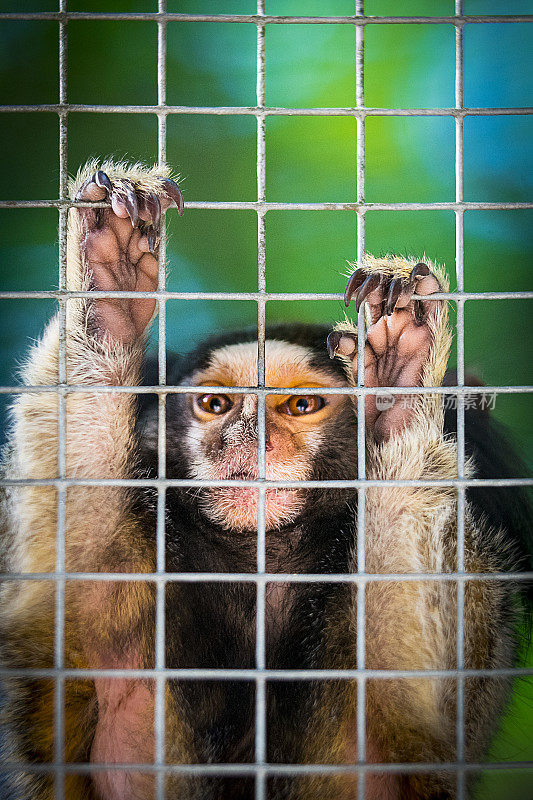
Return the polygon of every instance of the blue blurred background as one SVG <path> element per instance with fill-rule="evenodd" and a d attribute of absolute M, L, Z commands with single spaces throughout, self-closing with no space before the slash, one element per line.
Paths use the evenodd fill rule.
<path fill-rule="evenodd" d="M 292 202 L 353 202 L 356 198 L 355 119 L 348 117 L 276 117 L 266 117 L 266 200 Z M 451 117 L 369 117 L 366 122 L 366 201 L 371 202 L 454 201 L 454 123 Z M 427 25 L 370 25 L 365 33 L 365 99 L 368 107 L 414 108 L 454 106 L 454 27 L 446 24 Z M 71 21 L 68 26 L 68 100 L 84 104 L 156 104 L 157 30 L 152 22 Z M 178 105 L 255 106 L 256 28 L 251 24 L 178 22 L 168 24 L 167 103 Z M 267 106 L 310 107 L 355 106 L 355 29 L 349 25 L 271 25 L 266 28 L 266 102 Z M 185 201 L 256 200 L 256 122 L 253 116 L 172 115 L 168 117 L 168 161 L 181 175 Z M 253 290 L 257 287 L 257 223 L 254 211 L 188 210 L 183 218 L 169 213 L 169 288 L 182 291 Z M 347 261 L 356 258 L 356 215 L 350 211 L 269 211 L 266 216 L 267 290 L 342 292 Z M 533 195 L 532 116 L 509 115 L 465 118 L 465 200 L 494 202 L 531 201 Z M 531 24 L 466 25 L 464 31 L 464 103 L 466 107 L 533 106 L 533 54 Z M 465 289 L 472 291 L 531 290 L 530 249 L 533 237 L 533 210 L 496 210 L 465 213 Z M 488 384 L 532 384 L 531 300 L 466 303 L 465 362 Z M 54 113 L 2 114 L 0 192 L 1 199 L 52 199 L 58 196 L 58 119 Z M 0 24 L 0 100 L 1 104 L 57 103 L 58 25 L 53 21 L 11 21 Z M 57 287 L 57 211 L 50 209 L 0 209 L 1 240 L 0 289 L 49 289 Z M 391 252 L 428 256 L 446 265 L 455 286 L 455 219 L 451 211 L 369 211 L 366 216 L 366 248 L 376 254 Z M 151 162 L 157 158 L 157 119 L 150 115 L 72 113 L 69 117 L 68 163 L 71 174 L 91 156 L 110 155 Z M 195 302 L 192 315 L 180 300 L 167 303 L 169 347 L 188 351 L 205 333 L 257 322 L 257 308 L 252 302 Z M 12 384 L 29 340 L 38 336 L 55 303 L 45 300 L 2 301 L 0 383 Z M 524 680 L 517 682 L 514 702 L 491 756 L 498 761 L 533 758 L 533 688 Z M 495 415 L 509 426 L 528 464 L 533 464 L 532 396 L 506 395 L 497 398 Z M 267 303 L 267 322 L 291 319 L 332 322 L 343 313 L 340 302 Z M 372 15 L 453 15 L 454 0 L 366 0 L 365 11 Z M 298 15 L 348 15 L 354 13 L 354 0 L 267 0 L 266 13 Z M 477 793 L 480 799 L 533 797 L 533 776 L 510 771 L 505 774 L 488 773 Z M 168 11 L 196 13 L 255 13 L 255 0 L 168 0 Z M 69 0 L 71 11 L 157 11 L 156 0 Z M 532 13 L 529 0 L 464 0 L 465 14 Z M 55 0 L 0 0 L 0 11 L 56 11 Z"/>

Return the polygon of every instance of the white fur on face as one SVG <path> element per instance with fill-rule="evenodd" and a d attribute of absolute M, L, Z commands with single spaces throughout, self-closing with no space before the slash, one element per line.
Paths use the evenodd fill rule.
<path fill-rule="evenodd" d="M 208 480 L 239 479 L 255 480 L 259 477 L 257 433 L 257 397 L 253 395 L 231 396 L 239 410 L 229 420 L 224 415 L 208 421 L 194 418 L 186 436 L 186 442 L 189 453 L 191 477 Z M 265 454 L 265 476 L 267 480 L 304 480 L 309 477 L 313 458 L 321 443 L 320 427 L 324 417 L 318 412 L 315 422 L 309 418 L 304 421 L 297 417 L 286 417 L 275 410 L 275 401 L 267 399 L 267 428 L 274 448 Z M 266 386 L 283 387 L 318 385 L 333 386 L 343 384 L 331 375 L 311 367 L 311 351 L 301 346 L 268 339 L 265 345 L 266 365 Z M 210 488 L 202 501 L 203 512 L 211 519 L 229 530 L 239 531 L 257 528 L 259 508 L 259 490 L 253 487 Z M 252 342 L 223 347 L 213 353 L 208 368 L 192 377 L 198 385 L 257 386 L 257 344 Z M 265 523 L 267 529 L 276 529 L 294 520 L 303 507 L 304 499 L 301 490 L 272 488 L 265 491 Z M 213 437 L 217 439 L 217 447 L 212 446 Z"/>

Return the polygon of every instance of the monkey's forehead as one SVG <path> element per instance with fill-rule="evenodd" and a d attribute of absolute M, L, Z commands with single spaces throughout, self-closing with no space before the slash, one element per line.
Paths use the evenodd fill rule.
<path fill-rule="evenodd" d="M 315 354 L 311 348 L 283 341 L 267 339 L 265 343 L 265 385 L 275 387 L 316 386 L 321 385 L 334 387 L 346 385 L 345 381 L 335 372 L 317 368 L 314 362 Z M 258 353 L 257 342 L 228 344 L 211 352 L 206 368 L 195 372 L 192 377 L 194 384 L 238 386 L 256 386 L 258 375 Z"/>

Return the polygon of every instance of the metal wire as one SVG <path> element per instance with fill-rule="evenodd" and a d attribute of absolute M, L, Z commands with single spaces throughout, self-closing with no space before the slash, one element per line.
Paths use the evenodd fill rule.
<path fill-rule="evenodd" d="M 457 790 L 457 800 L 464 800 L 465 792 L 465 775 L 463 767 L 465 760 L 464 677 L 464 600 L 465 584 L 463 578 L 464 569 L 465 521 L 465 489 L 459 485 L 457 493 L 457 570 L 460 576 L 457 582 L 457 601 L 456 662 L 458 673 L 456 683 L 456 758 L 458 763 L 456 780 Z M 456 202 L 461 203 L 463 199 L 464 165 L 464 118 L 458 115 L 455 119 L 455 168 Z M 459 394 L 457 400 L 457 472 L 459 480 L 464 478 L 465 458 L 465 411 L 464 394 Z M 464 210 L 455 210 L 456 232 L 456 280 L 458 291 L 464 291 Z M 455 27 L 455 104 L 457 109 L 461 109 L 463 102 L 463 27 Z M 464 300 L 458 300 L 456 324 L 457 336 L 457 386 L 464 388 Z M 455 0 L 455 9 L 458 16 L 462 14 L 463 0 Z"/>
<path fill-rule="evenodd" d="M 366 398 L 361 391 L 357 397 L 357 451 L 358 455 L 357 472 L 360 483 L 358 490 L 356 549 L 357 569 L 356 620 L 356 663 L 358 675 L 357 685 L 356 724 L 357 756 L 358 764 L 366 763 L 366 678 L 364 674 L 366 657 L 366 617 L 365 613 L 366 585 L 361 579 L 365 572 L 366 549 L 365 542 L 366 484 L 365 404 Z M 358 115 L 356 120 L 356 195 L 359 208 L 357 215 L 357 252 L 358 262 L 363 259 L 365 252 L 365 215 L 361 211 L 365 202 L 365 115 Z M 358 110 L 364 108 L 365 101 L 364 90 L 364 27 L 358 26 L 356 30 L 355 74 L 356 94 L 356 103 Z M 365 329 L 364 314 L 359 314 L 358 319 L 357 383 L 358 390 L 365 386 Z M 366 791 L 366 773 L 362 769 L 358 773 L 357 791 L 359 800 L 364 800 Z M 364 0 L 356 0 L 356 17 L 364 16 Z"/>
<path fill-rule="evenodd" d="M 156 674 L 154 716 L 154 763 L 156 767 L 156 800 L 165 800 L 165 749 L 166 727 L 165 700 L 166 687 L 165 668 L 165 599 L 166 583 L 161 580 L 156 583 L 155 654 Z M 166 164 L 167 135 L 166 92 L 167 23 L 164 18 L 166 10 L 166 0 L 158 0 L 159 17 L 157 21 L 158 31 L 157 49 L 158 123 L 158 164 Z M 161 295 L 158 300 L 158 377 L 160 386 L 165 387 L 166 381 L 166 225 L 162 223 L 159 251 L 158 291 Z M 163 482 L 157 489 L 156 557 L 157 572 L 160 577 L 166 575 L 165 532 L 166 510 L 166 486 Z M 158 394 L 158 478 L 164 482 L 166 476 L 166 403 L 167 395 L 164 391 Z"/>
<path fill-rule="evenodd" d="M 240 300 L 261 302 L 270 300 L 277 301 L 310 300 L 341 300 L 344 296 L 339 293 L 301 293 L 223 292 L 213 293 L 205 292 L 137 291 L 78 291 L 44 290 L 34 291 L 0 291 L 0 299 L 41 299 L 86 298 L 96 299 L 112 297 L 126 299 L 152 298 L 163 302 L 168 299 L 188 300 Z M 431 298 L 450 300 L 456 302 L 468 300 L 497 300 L 520 299 L 533 299 L 533 292 L 485 292 L 481 293 L 463 292 L 447 293 L 443 292 L 433 293 Z M 419 295 L 413 294 L 412 299 L 419 299 Z"/>
<path fill-rule="evenodd" d="M 528 23 L 533 21 L 533 15 L 471 15 L 437 16 L 366 16 L 362 14 L 354 16 L 290 16 L 258 14 L 252 15 L 220 14 L 216 15 L 150 12 L 126 12 L 122 13 L 102 12 L 73 12 L 62 11 L 58 12 L 0 12 L 0 21 L 19 20 L 31 21 L 36 20 L 60 21 L 77 20 L 121 21 L 184 22 L 213 22 L 254 24 L 258 26 L 277 24 L 301 24 L 305 25 L 322 24 L 338 25 L 343 24 L 359 27 L 375 24 L 409 25 L 432 24 L 449 24 L 459 27 L 474 23 Z"/>
<path fill-rule="evenodd" d="M 529 115 L 532 111 L 531 107 L 467 108 L 420 108 L 412 109 L 400 108 L 396 109 L 390 108 L 327 107 L 301 108 L 267 107 L 261 108 L 254 106 L 195 106 L 167 105 L 163 108 L 158 105 L 132 105 L 70 104 L 64 106 L 59 104 L 10 105 L 2 106 L 0 110 L 5 113 L 59 112 L 65 109 L 78 113 L 98 113 L 157 114 L 164 110 L 164 114 L 209 115 L 301 116 L 348 116 L 352 117 L 375 116 L 448 116 L 455 117 L 476 116 Z"/>
<path fill-rule="evenodd" d="M 65 747 L 65 688 L 63 670 L 64 666 L 65 606 L 65 579 L 58 577 L 55 584 L 55 620 L 54 663 L 58 673 L 54 682 L 54 704 L 55 708 L 54 723 L 55 794 L 58 800 L 65 800 L 65 773 L 64 769 Z M 56 572 L 61 573 L 65 570 L 66 535 L 66 487 L 57 487 Z M 59 195 L 62 200 L 68 199 L 68 167 L 67 163 L 68 141 L 68 110 L 62 109 L 59 114 Z M 66 395 L 64 391 L 58 391 L 58 477 L 63 480 L 66 475 L 66 436 L 67 430 Z M 66 297 L 58 298 L 59 314 L 58 383 L 64 386 L 67 382 L 66 305 Z M 65 205 L 59 209 L 59 288 L 64 292 L 67 286 L 67 218 L 68 209 Z M 67 105 L 67 23 L 63 19 L 59 24 L 59 100 L 62 105 Z M 66 11 L 67 0 L 59 0 L 59 7 L 62 12 Z"/>
<path fill-rule="evenodd" d="M 418 581 L 456 582 L 460 577 L 470 581 L 527 582 L 533 581 L 533 572 L 508 572 L 468 573 L 464 572 L 434 573 L 419 572 L 413 573 L 375 573 L 367 572 L 363 574 L 351 573 L 281 573 L 203 572 L 150 573 L 76 572 L 54 572 L 50 573 L 32 572 L 10 573 L 0 575 L 2 581 L 43 580 L 54 580 L 58 578 L 71 581 L 82 580 L 125 582 L 131 581 L 192 583 L 209 582 L 250 582 L 257 583 L 264 582 L 273 583 L 277 582 L 306 583 L 352 583 L 386 581 Z"/>
<path fill-rule="evenodd" d="M 411 773 L 456 772 L 459 766 L 466 771 L 473 772 L 488 770 L 532 770 L 532 763 L 527 761 L 489 762 L 485 763 L 471 762 L 460 765 L 455 762 L 429 763 L 371 763 L 343 765 L 319 764 L 266 764 L 261 768 L 268 776 L 347 775 L 363 771 L 367 773 Z M 165 772 L 172 774 L 180 774 L 214 776 L 256 776 L 258 768 L 256 764 L 221 764 L 165 764 Z M 102 764 L 72 763 L 64 764 L 64 772 L 68 774 L 89 774 L 118 770 L 122 772 L 133 772 L 141 770 L 147 774 L 158 773 L 158 765 L 139 763 L 116 763 Z M 40 774 L 51 772 L 58 766 L 53 763 L 23 765 L 24 772 Z M 16 772 L 22 770 L 20 765 L 6 764 L 5 772 Z"/>
<path fill-rule="evenodd" d="M 248 680 L 257 683 L 258 678 L 262 680 L 269 679 L 281 681 L 290 680 L 334 680 L 345 679 L 361 681 L 369 677 L 382 679 L 437 678 L 461 677 L 525 677 L 533 675 L 533 670 L 525 668 L 462 670 L 349 670 L 318 669 L 314 670 L 289 670 L 221 668 L 205 669 L 200 668 L 166 669 L 81 669 L 48 669 L 14 668 L 0 670 L 0 674 L 12 677 L 49 678 L 66 678 L 70 677 L 79 679 L 112 678 L 157 678 L 197 680 Z"/>
<path fill-rule="evenodd" d="M 532 386 L 469 387 L 464 384 L 464 306 L 466 301 L 533 299 L 533 292 L 464 292 L 464 211 L 532 209 L 533 202 L 501 203 L 463 201 L 463 127 L 466 116 L 533 115 L 532 107 L 468 108 L 463 106 L 463 28 L 469 24 L 533 22 L 533 15 L 463 15 L 462 0 L 455 0 L 455 16 L 373 17 L 364 14 L 364 0 L 356 0 L 354 16 L 303 17 L 266 15 L 264 0 L 257 0 L 256 15 L 167 13 L 165 0 L 158 0 L 158 12 L 126 13 L 68 12 L 66 0 L 59 0 L 58 12 L 0 13 L 0 21 L 45 20 L 59 22 L 59 103 L 0 106 L 1 113 L 57 113 L 59 122 L 59 197 L 53 200 L 0 200 L 0 208 L 57 208 L 59 212 L 59 289 L 51 291 L 2 291 L 0 299 L 55 299 L 60 307 L 59 385 L 0 387 L 0 394 L 51 393 L 58 394 L 58 478 L 47 480 L 0 480 L 2 486 L 38 485 L 57 488 L 56 570 L 52 573 L 14 573 L 0 575 L 2 581 L 54 580 L 56 585 L 54 667 L 49 669 L 0 669 L 0 676 L 51 678 L 55 683 L 54 763 L 47 764 L 5 764 L 2 770 L 54 774 L 56 800 L 65 800 L 65 776 L 114 769 L 154 773 L 158 800 L 165 800 L 165 775 L 254 776 L 256 800 L 265 800 L 268 776 L 358 774 L 358 800 L 364 800 L 367 773 L 454 772 L 457 778 L 457 800 L 464 800 L 466 774 L 483 770 L 533 768 L 533 762 L 469 763 L 465 762 L 464 717 L 464 679 L 470 677 L 530 677 L 533 669 L 521 668 L 474 670 L 464 668 L 464 581 L 520 582 L 533 580 L 533 573 L 468 573 L 464 571 L 465 488 L 476 486 L 532 486 L 533 480 L 526 478 L 482 480 L 465 478 L 464 410 L 470 396 L 532 393 Z M 356 213 L 358 259 L 364 255 L 366 213 L 381 210 L 450 210 L 455 213 L 457 292 L 434 295 L 457 304 L 457 387 L 413 387 L 408 394 L 438 394 L 457 398 L 457 478 L 436 481 L 366 480 L 364 406 L 367 394 L 405 394 L 405 387 L 365 388 L 363 314 L 359 321 L 358 375 L 357 388 L 273 388 L 265 385 L 266 302 L 270 301 L 340 300 L 341 293 L 268 293 L 266 282 L 265 217 L 272 211 L 346 211 Z M 187 210 L 252 210 L 258 214 L 258 292 L 167 292 L 165 284 L 166 239 L 162 227 L 158 287 L 156 292 L 68 292 L 66 281 L 66 225 L 68 208 L 103 205 L 71 201 L 67 195 L 67 169 L 68 115 L 74 113 L 127 113 L 157 115 L 159 163 L 166 158 L 166 123 L 168 115 L 249 115 L 257 118 L 257 201 L 242 202 L 188 201 Z M 66 395 L 87 391 L 87 386 L 68 385 L 66 353 L 66 305 L 68 298 L 105 297 L 155 298 L 159 311 L 158 332 L 159 384 L 155 386 L 91 386 L 91 393 L 157 394 L 158 398 L 158 479 L 67 480 L 66 476 Z M 166 385 L 166 304 L 168 300 L 244 300 L 258 302 L 258 387 L 202 387 L 202 391 L 254 394 L 258 397 L 258 480 L 209 481 L 168 479 L 166 475 L 166 395 L 198 392 L 198 387 Z M 365 590 L 372 581 L 454 581 L 457 586 L 457 656 L 454 670 L 368 670 L 365 665 Z M 154 670 L 73 670 L 64 667 L 65 581 L 144 581 L 156 584 L 155 657 Z M 266 481 L 265 476 L 265 402 L 269 394 L 302 394 L 350 394 L 358 397 L 358 458 L 356 479 L 340 481 Z M 256 573 L 167 573 L 165 562 L 165 501 L 168 487 L 237 486 L 256 487 L 259 492 Z M 431 486 L 457 488 L 457 562 L 455 572 L 374 574 L 365 571 L 365 489 L 376 486 Z M 156 573 L 74 573 L 65 571 L 65 499 L 69 486 L 139 486 L 157 488 Z M 268 583 L 351 583 L 356 589 L 357 630 L 356 669 L 347 670 L 272 670 L 265 667 L 265 596 Z M 165 590 L 168 582 L 255 582 L 257 593 L 255 669 L 167 669 L 165 663 Z M 348 574 L 276 574 L 266 573 L 265 488 L 356 488 L 358 495 L 357 572 Z M 355 202 L 295 203 L 266 202 L 266 141 L 265 120 L 267 116 L 351 116 L 357 123 L 357 150 Z M 96 677 L 153 679 L 155 683 L 154 732 L 154 764 L 66 764 L 64 758 L 64 680 Z M 449 116 L 455 123 L 455 201 L 439 203 L 369 203 L 365 201 L 365 119 L 369 117 Z M 366 680 L 421 677 L 456 679 L 456 762 L 420 764 L 366 763 Z M 266 680 L 354 680 L 357 687 L 357 762 L 349 765 L 311 765 L 269 764 L 267 760 Z M 185 680 L 248 680 L 255 684 L 255 756 L 253 764 L 169 765 L 165 759 L 165 685 L 170 678 Z M 366 108 L 364 94 L 364 27 L 376 24 L 426 25 L 447 24 L 455 27 L 455 104 L 453 108 Z M 148 21 L 158 24 L 157 95 L 157 105 L 71 104 L 67 98 L 67 29 L 69 20 Z M 168 25 L 183 22 L 224 22 L 257 26 L 256 106 L 187 106 L 166 104 L 166 34 Z M 356 32 L 355 67 L 356 103 L 355 107 L 315 108 L 265 107 L 265 30 L 267 25 L 354 25 Z"/>
<path fill-rule="evenodd" d="M 533 208 L 533 202 L 476 202 L 464 201 L 460 203 L 452 202 L 418 203 L 351 203 L 347 202 L 311 203 L 295 203 L 248 201 L 188 201 L 186 209 L 207 210 L 219 210 L 240 211 L 244 210 L 259 211 L 293 211 L 297 210 L 308 211 L 337 211 L 341 210 L 354 211 L 362 214 L 374 210 L 383 211 L 440 210 L 449 210 L 453 211 L 464 210 L 512 210 Z M 104 204 L 65 200 L 4 200 L 0 202 L 0 208 L 44 208 L 69 206 L 102 208 Z"/>
<path fill-rule="evenodd" d="M 286 488 L 299 489 L 386 487 L 420 487 L 437 488 L 452 487 L 461 488 L 489 486 L 497 487 L 518 486 L 533 486 L 533 478 L 487 479 L 468 478 L 423 480 L 379 479 L 300 480 L 296 481 L 282 480 L 250 480 L 232 479 L 218 480 L 157 478 L 157 479 L 140 478 L 114 479 L 61 479 L 45 478 L 43 479 L 4 479 L 0 484 L 4 486 L 49 486 L 63 489 L 71 486 L 146 487 L 156 488 L 163 487 L 183 488 L 230 487 L 247 487 L 260 489 L 269 488 Z"/>
<path fill-rule="evenodd" d="M 265 771 L 267 756 L 266 681 L 263 673 L 266 662 L 266 584 L 264 578 L 266 567 L 265 496 L 264 484 L 266 463 L 265 394 L 258 395 L 258 477 L 263 484 L 258 490 L 258 521 L 256 565 L 257 571 L 256 596 L 256 641 L 255 662 L 256 666 L 255 689 L 255 800 L 266 800 L 267 786 L 267 775 Z M 259 110 L 257 116 L 257 190 L 258 204 L 266 201 L 266 135 L 265 116 L 261 113 L 265 103 L 265 27 L 257 22 L 256 102 Z M 257 320 L 258 348 L 257 387 L 265 388 L 266 286 L 266 265 L 265 212 L 258 207 L 257 212 L 258 240 L 258 316 Z M 265 0 L 257 0 L 257 13 L 260 18 L 265 12 Z"/>
<path fill-rule="evenodd" d="M 467 397 L 488 394 L 524 394 L 533 392 L 533 387 L 529 385 L 441 387 L 295 387 L 242 387 L 218 385 L 214 386 L 202 385 L 201 394 L 221 392 L 229 394 L 277 395 L 282 394 L 297 395 L 306 394 L 329 395 L 346 395 L 350 396 L 387 394 L 414 395 L 428 394 L 435 395 L 463 395 Z M 128 386 L 114 386 L 93 384 L 90 388 L 91 394 L 106 393 L 149 394 L 181 394 L 199 394 L 199 387 L 184 385 L 162 387 L 158 385 Z M 57 385 L 0 386 L 0 394 L 57 393 Z M 64 393 L 87 393 L 87 385 L 69 384 Z"/>

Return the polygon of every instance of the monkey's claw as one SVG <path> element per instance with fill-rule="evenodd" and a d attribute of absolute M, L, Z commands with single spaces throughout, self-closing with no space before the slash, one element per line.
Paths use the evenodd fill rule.
<path fill-rule="evenodd" d="M 168 178 L 160 179 L 161 195 L 145 190 L 139 190 L 129 178 L 123 178 L 112 180 L 103 170 L 96 170 L 82 185 L 76 194 L 75 200 L 81 200 L 97 202 L 106 200 L 110 202 L 114 214 L 121 218 L 130 217 L 132 227 L 141 227 L 141 221 L 151 223 L 156 237 L 159 226 L 162 211 L 173 206 L 177 207 L 179 216 L 183 216 L 184 206 L 183 197 L 178 185 L 172 180 Z M 149 245 L 154 245 L 154 235 L 147 234 Z"/>
<path fill-rule="evenodd" d="M 178 214 L 182 216 L 184 212 L 184 204 L 183 197 L 178 185 L 173 180 L 169 179 L 164 179 L 162 183 L 165 191 L 168 196 L 174 203 L 178 210 Z"/>
<path fill-rule="evenodd" d="M 353 273 L 348 281 L 345 291 L 344 296 L 344 303 L 346 307 L 348 307 L 354 294 L 365 281 L 366 273 L 363 269 L 358 269 Z"/>
<path fill-rule="evenodd" d="M 123 202 L 129 215 L 133 227 L 137 226 L 139 219 L 139 208 L 137 198 L 135 193 L 132 188 L 126 186 Z"/>
<path fill-rule="evenodd" d="M 355 334 L 347 331 L 336 330 L 331 332 L 327 338 L 327 348 L 330 359 L 332 359 L 336 356 L 345 356 L 352 357 L 355 353 L 357 346 L 357 338 Z"/>
<path fill-rule="evenodd" d="M 394 275 L 387 272 L 369 272 L 367 268 L 359 268 L 352 275 L 348 281 L 343 299 L 347 308 L 354 297 L 358 313 L 365 300 L 370 307 L 373 323 L 381 316 L 391 317 L 396 309 L 404 308 L 412 302 L 412 294 L 429 294 L 439 291 L 440 287 L 426 264 L 419 261 L 409 273 L 399 274 Z M 427 301 L 415 300 L 413 309 L 416 322 L 423 325 L 428 311 Z"/>
<path fill-rule="evenodd" d="M 112 190 L 112 185 L 107 175 L 103 171 L 99 170 L 93 174 L 92 180 L 100 187 L 107 189 L 110 193 Z"/>

